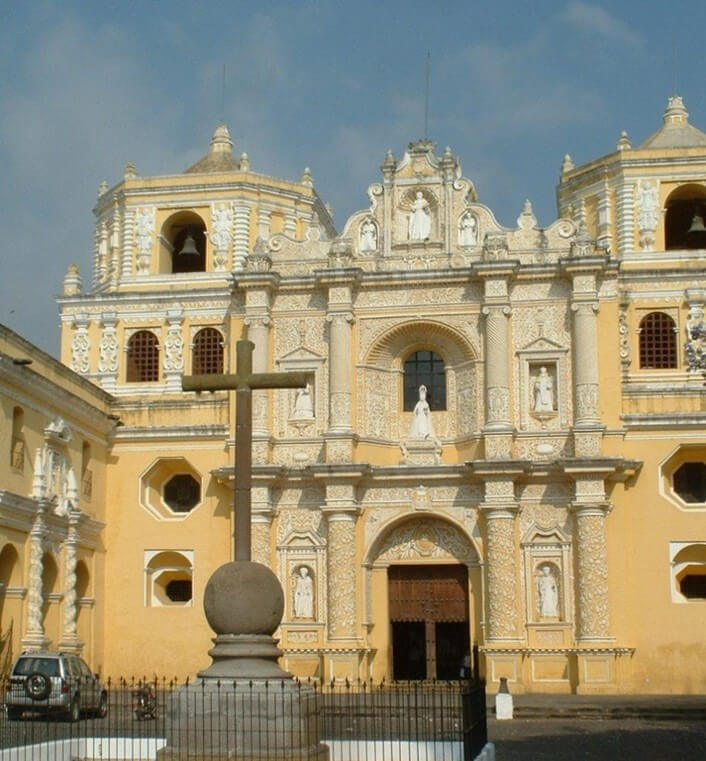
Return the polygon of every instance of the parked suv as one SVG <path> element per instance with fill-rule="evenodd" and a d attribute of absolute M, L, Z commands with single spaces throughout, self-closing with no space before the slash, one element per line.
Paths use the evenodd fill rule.
<path fill-rule="evenodd" d="M 108 708 L 108 698 L 106 688 L 80 657 L 60 652 L 38 651 L 24 653 L 17 658 L 12 669 L 6 691 L 5 701 L 8 719 L 19 719 L 24 711 L 64 713 L 70 721 L 78 721 L 82 712 L 90 712 L 101 718 L 106 716 Z"/>

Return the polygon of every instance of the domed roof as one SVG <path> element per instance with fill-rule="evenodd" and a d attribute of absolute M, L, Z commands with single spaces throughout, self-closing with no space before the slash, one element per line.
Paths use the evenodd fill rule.
<path fill-rule="evenodd" d="M 675 94 L 669 98 L 667 107 L 664 113 L 663 126 L 640 145 L 640 149 L 662 149 L 696 147 L 706 146 L 706 133 L 688 123 L 688 112 L 681 97 Z"/>
<path fill-rule="evenodd" d="M 240 171 L 240 163 L 233 155 L 232 149 L 233 145 L 226 123 L 221 123 L 216 128 L 210 142 L 209 153 L 187 169 L 185 173 L 207 173 Z"/>

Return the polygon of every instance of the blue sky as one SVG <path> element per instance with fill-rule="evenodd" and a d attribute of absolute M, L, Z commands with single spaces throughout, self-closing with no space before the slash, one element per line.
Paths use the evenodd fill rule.
<path fill-rule="evenodd" d="M 621 128 L 638 144 L 659 126 L 668 95 L 676 88 L 685 100 L 693 123 L 706 130 L 706 99 L 703 82 L 706 4 L 691 0 L 600 2 L 586 0 L 465 2 L 382 2 L 169 2 L 5 2 L 0 0 L 0 225 L 0 320 L 53 354 L 58 350 L 58 316 L 54 300 L 69 262 L 75 261 L 89 283 L 93 236 L 92 208 L 100 181 L 117 182 L 128 160 L 144 175 L 177 173 L 205 153 L 215 124 L 224 116 L 239 152 L 248 152 L 253 170 L 296 180 L 309 165 L 319 194 L 332 205 L 339 230 L 350 213 L 366 205 L 366 187 L 379 178 L 379 166 L 388 147 L 399 157 L 409 141 L 424 136 L 424 58 L 431 51 L 429 135 L 441 149 L 449 144 L 479 193 L 503 224 L 513 224 L 526 197 L 531 199 L 541 224 L 549 224 L 556 216 L 554 191 L 562 156 L 569 151 L 577 164 L 613 151 Z M 224 108 L 221 95 L 223 63 L 227 70 Z"/>

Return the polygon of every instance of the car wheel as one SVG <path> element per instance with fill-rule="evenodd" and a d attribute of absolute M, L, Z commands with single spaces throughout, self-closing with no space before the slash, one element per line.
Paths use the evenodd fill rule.
<path fill-rule="evenodd" d="M 50 678 L 43 674 L 38 672 L 33 672 L 26 677 L 24 685 L 25 692 L 30 699 L 35 700 L 43 700 L 47 698 L 51 691 L 51 682 Z"/>
<path fill-rule="evenodd" d="M 22 717 L 23 709 L 15 707 L 11 707 L 7 706 L 7 717 L 9 721 L 18 720 Z"/>
<path fill-rule="evenodd" d="M 102 693 L 100 699 L 98 707 L 96 711 L 96 716 L 99 718 L 106 718 L 108 711 L 108 698 L 106 693 Z"/>
<path fill-rule="evenodd" d="M 70 705 L 68 712 L 68 720 L 71 722 L 77 722 L 80 718 L 81 711 L 80 704 L 80 700 L 78 695 L 74 697 L 74 698 Z"/>

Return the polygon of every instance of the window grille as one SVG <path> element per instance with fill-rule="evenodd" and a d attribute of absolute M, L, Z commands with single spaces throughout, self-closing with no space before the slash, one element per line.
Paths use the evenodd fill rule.
<path fill-rule="evenodd" d="M 446 410 L 446 390 L 444 360 L 439 355 L 431 351 L 424 350 L 415 352 L 404 363 L 404 411 L 412 411 L 419 399 L 419 387 L 423 384 L 427 389 L 427 401 L 432 411 Z"/>
<path fill-rule="evenodd" d="M 192 368 L 193 374 L 223 374 L 224 359 L 223 338 L 220 332 L 213 328 L 204 328 L 196 333 L 193 343 Z"/>
<path fill-rule="evenodd" d="M 668 369 L 677 367 L 677 351 L 675 327 L 674 321 L 668 314 L 661 312 L 652 312 L 645 316 L 640 323 L 639 344 L 640 369 Z"/>
<path fill-rule="evenodd" d="M 159 380 L 159 346 L 157 337 L 149 331 L 139 331 L 132 336 L 128 342 L 127 363 L 127 382 L 154 382 Z"/>

